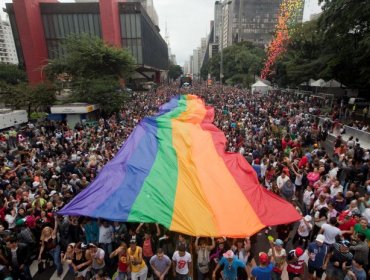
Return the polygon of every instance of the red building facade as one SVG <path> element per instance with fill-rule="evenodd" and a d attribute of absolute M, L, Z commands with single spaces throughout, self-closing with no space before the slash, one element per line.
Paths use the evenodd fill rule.
<path fill-rule="evenodd" d="M 158 82 L 160 78 L 160 71 L 166 69 L 168 56 L 167 46 L 159 33 L 159 29 L 151 21 L 142 7 L 129 3 L 125 6 L 124 0 L 101 0 L 97 3 L 60 3 L 56 0 L 13 0 L 13 4 L 6 4 L 7 9 L 12 27 L 20 63 L 24 65 L 30 84 L 36 84 L 44 81 L 43 69 L 50 58 L 54 58 L 60 48 L 60 42 L 72 33 L 90 33 L 101 38 L 106 42 L 114 46 L 127 48 L 137 60 L 137 67 L 140 71 L 152 73 L 153 80 Z M 133 34 L 133 32 L 128 32 L 128 28 L 135 28 L 135 38 L 128 38 L 127 34 Z M 152 46 L 157 46 L 154 51 L 158 54 L 159 59 L 153 61 L 153 50 Z M 135 27 L 128 19 L 135 17 Z M 145 55 L 150 49 L 152 55 Z"/>

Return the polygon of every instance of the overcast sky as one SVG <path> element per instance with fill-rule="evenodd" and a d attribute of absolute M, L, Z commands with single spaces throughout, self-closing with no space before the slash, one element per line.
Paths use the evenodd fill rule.
<path fill-rule="evenodd" d="M 162 36 L 165 37 L 165 27 L 167 21 L 167 29 L 170 40 L 170 45 L 172 53 L 176 54 L 178 64 L 183 65 L 192 53 L 192 50 L 200 45 L 200 39 L 206 36 L 210 29 L 209 25 L 211 20 L 213 20 L 214 4 L 215 0 L 153 0 L 158 14 L 160 27 Z M 318 0 L 306 0 L 305 7 L 304 19 L 308 19 L 310 14 L 319 12 L 321 8 L 317 5 Z M 0 0 L 1 5 L 0 6 L 2 10 L 5 2 L 12 2 L 9 0 Z M 73 0 L 62 0 L 59 2 L 73 2 Z"/>

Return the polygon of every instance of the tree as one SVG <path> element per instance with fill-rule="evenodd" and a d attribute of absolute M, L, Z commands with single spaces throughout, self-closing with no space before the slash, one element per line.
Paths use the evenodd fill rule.
<path fill-rule="evenodd" d="M 73 88 L 71 101 L 78 102 L 85 102 L 93 104 L 99 104 L 104 111 L 105 114 L 109 115 L 120 110 L 122 106 L 128 97 L 124 91 L 120 90 L 120 85 L 118 80 L 111 76 L 102 76 L 104 77 L 93 79 L 84 79 L 82 78 L 73 80 L 72 84 L 72 88 Z"/>
<path fill-rule="evenodd" d="M 77 102 L 85 102 L 97 104 L 101 106 L 103 113 L 110 114 L 120 109 L 125 101 L 126 96 L 121 90 L 121 81 L 128 78 L 134 69 L 134 59 L 126 50 L 110 46 L 103 42 L 100 38 L 84 35 L 80 37 L 73 36 L 68 38 L 63 46 L 65 55 L 59 58 L 50 61 L 46 67 L 45 71 L 49 79 L 54 82 L 61 78 L 71 81 L 71 100 Z"/>
<path fill-rule="evenodd" d="M 311 78 L 336 79 L 351 88 L 358 88 L 363 92 L 367 92 L 370 87 L 370 40 L 370 30 L 368 24 L 368 20 L 370 17 L 370 2 L 366 0 L 351 1 L 343 0 L 321 0 L 323 11 L 321 15 L 317 21 L 306 22 L 293 33 L 289 45 L 285 54 L 276 65 L 276 76 L 274 77 L 279 84 L 284 85 L 288 84 L 294 86 L 307 81 Z"/>
<path fill-rule="evenodd" d="M 248 86 L 254 79 L 254 75 L 259 73 L 263 65 L 263 60 L 265 56 L 264 50 L 255 46 L 251 43 L 246 41 L 231 46 L 223 50 L 223 68 L 224 80 L 231 84 L 238 84 L 242 83 L 244 86 Z M 218 80 L 220 75 L 220 54 L 212 57 L 208 65 L 208 72 L 214 77 Z"/>
<path fill-rule="evenodd" d="M 25 71 L 21 69 L 16 65 L 12 64 L 0 63 L 0 81 L 2 81 L 5 83 L 14 85 L 18 84 L 22 82 L 26 82 L 27 79 Z"/>
<path fill-rule="evenodd" d="M 169 78 L 173 80 L 175 80 L 179 78 L 183 73 L 183 71 L 181 67 L 182 66 L 176 65 L 170 65 L 168 73 Z"/>
<path fill-rule="evenodd" d="M 209 72 L 210 62 L 209 60 L 208 62 L 204 63 L 201 68 L 200 71 L 200 75 L 201 79 L 205 81 L 206 80 L 207 80 Z"/>

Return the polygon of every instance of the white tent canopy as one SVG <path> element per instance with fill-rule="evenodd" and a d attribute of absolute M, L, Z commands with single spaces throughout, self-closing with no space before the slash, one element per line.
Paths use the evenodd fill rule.
<path fill-rule="evenodd" d="M 311 83 L 311 86 L 314 87 L 323 87 L 325 85 L 325 81 L 323 79 L 319 79 L 316 81 Z"/>
<path fill-rule="evenodd" d="M 299 85 L 304 86 L 312 86 L 312 82 L 313 83 L 316 81 L 313 79 L 309 79 L 309 81 L 307 82 L 303 82 Z"/>
<path fill-rule="evenodd" d="M 257 92 L 258 92 L 266 94 L 270 88 L 270 86 L 259 80 L 260 81 L 258 81 L 251 86 L 252 92 L 252 93 Z"/>
<path fill-rule="evenodd" d="M 332 79 L 328 81 L 324 84 L 324 87 L 337 88 L 345 87 L 343 88 L 347 87 L 334 79 Z"/>

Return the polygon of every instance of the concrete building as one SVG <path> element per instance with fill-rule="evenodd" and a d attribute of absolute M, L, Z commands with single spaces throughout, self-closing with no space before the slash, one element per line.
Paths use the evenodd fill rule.
<path fill-rule="evenodd" d="M 18 64 L 18 59 L 15 45 L 11 28 L 10 23 L 6 21 L 1 19 L 1 15 L 0 18 L 0 63 L 14 64 Z"/>
<path fill-rule="evenodd" d="M 134 75 L 134 79 L 152 80 L 156 82 L 161 82 L 161 73 L 168 69 L 168 53 L 167 44 L 161 36 L 158 27 L 154 24 L 141 4 L 137 2 L 133 3 L 128 3 L 121 0 L 110 0 L 90 1 L 86 3 L 60 3 L 55 0 L 13 0 L 13 3 L 7 3 L 6 8 L 13 32 L 19 60 L 26 70 L 30 83 L 36 84 L 44 80 L 42 70 L 48 60 L 63 55 L 62 43 L 69 34 L 90 34 L 101 38 L 106 42 L 117 47 L 125 48 L 132 54 L 136 61 L 136 71 Z"/>
<path fill-rule="evenodd" d="M 139 2 L 144 8 L 148 15 L 151 19 L 155 26 L 157 26 L 159 29 L 159 22 L 158 15 L 154 6 L 153 1 L 154 0 L 125 0 L 125 2 Z"/>
<path fill-rule="evenodd" d="M 193 66 L 194 58 L 192 54 L 189 58 L 189 74 L 193 75 L 192 74 L 194 73 L 193 68 Z"/>
<path fill-rule="evenodd" d="M 184 64 L 183 68 L 183 72 L 185 75 L 190 74 L 190 68 L 189 61 L 185 61 Z"/>
<path fill-rule="evenodd" d="M 213 41 L 214 43 L 218 43 L 220 42 L 221 32 L 221 24 L 222 18 L 221 20 L 222 14 L 222 10 L 221 3 L 220 1 L 216 1 L 214 5 L 214 34 Z"/>
<path fill-rule="evenodd" d="M 174 54 L 170 54 L 169 57 L 170 62 L 175 65 L 177 65 L 176 55 Z"/>
<path fill-rule="evenodd" d="M 231 4 L 231 10 L 229 22 L 231 32 L 229 34 L 228 42 L 235 43 L 243 41 L 249 41 L 259 46 L 263 47 L 267 46 L 272 39 L 277 21 L 277 17 L 282 0 L 233 0 Z M 297 21 L 302 21 L 303 13 L 303 6 L 302 9 L 298 15 Z"/>
<path fill-rule="evenodd" d="M 200 59 L 201 61 L 200 55 L 201 57 L 201 52 L 200 48 L 197 48 L 193 50 L 193 70 L 192 74 L 194 75 L 194 78 L 199 76 L 200 72 L 201 63 Z"/>
<path fill-rule="evenodd" d="M 225 4 L 223 5 L 222 6 L 222 23 L 221 30 L 221 37 L 222 41 L 220 41 L 220 48 L 225 48 L 232 45 L 231 35 L 232 29 L 232 20 L 233 16 L 232 11 L 232 6 L 229 4 Z"/>

